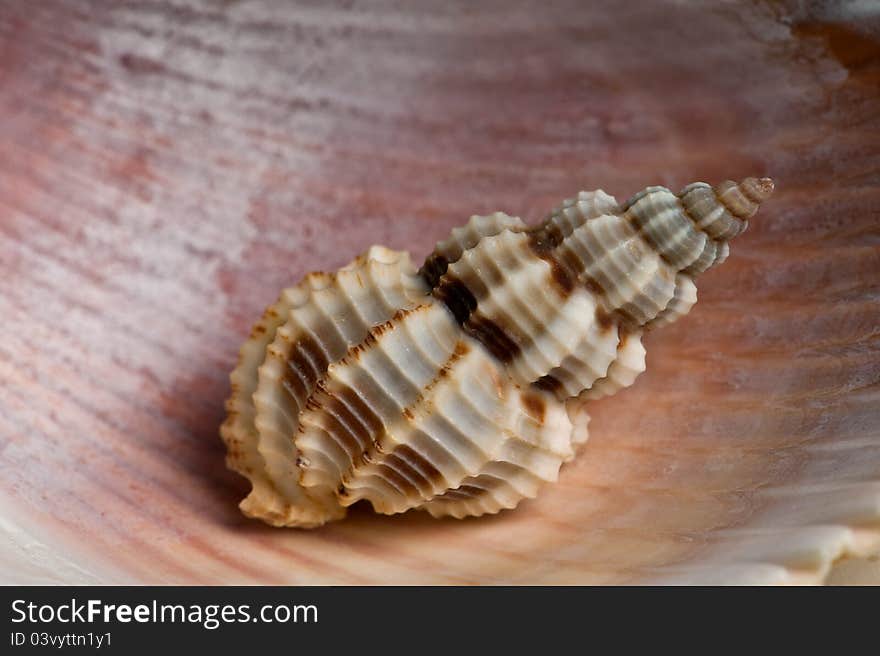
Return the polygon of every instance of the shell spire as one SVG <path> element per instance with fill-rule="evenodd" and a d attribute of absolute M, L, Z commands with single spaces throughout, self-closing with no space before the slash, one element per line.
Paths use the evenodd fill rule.
<path fill-rule="evenodd" d="M 250 478 L 254 489 L 241 506 L 245 513 L 276 525 L 310 527 L 343 517 L 348 506 L 363 498 L 384 514 L 419 508 L 438 516 L 463 517 L 497 512 L 536 495 L 541 483 L 555 480 L 560 467 L 588 437 L 585 402 L 631 386 L 646 365 L 641 333 L 678 320 L 696 303 L 695 277 L 728 257 L 728 241 L 740 233 L 774 187 L 770 178 L 748 178 L 739 183 L 692 183 L 676 194 L 663 187 L 648 187 L 621 204 L 603 191 L 583 192 L 564 202 L 534 227 L 503 213 L 474 217 L 439 244 L 417 272 L 406 255 L 376 246 L 334 274 L 311 274 L 299 286 L 286 290 L 257 325 L 242 349 L 222 434 L 228 448 L 228 466 Z"/>
<path fill-rule="evenodd" d="M 728 180 L 713 187 L 705 183 L 699 182 L 687 185 L 677 195 L 662 187 L 649 187 L 626 202 L 622 209 L 633 221 L 642 235 L 670 265 L 683 272 L 696 275 L 723 261 L 728 253 L 727 242 L 744 231 L 748 225 L 748 219 L 755 214 L 760 204 L 772 193 L 774 186 L 770 178 L 747 178 L 740 183 Z"/>

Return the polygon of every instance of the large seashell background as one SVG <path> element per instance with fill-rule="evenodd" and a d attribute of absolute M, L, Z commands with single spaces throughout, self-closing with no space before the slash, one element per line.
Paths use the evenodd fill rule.
<path fill-rule="evenodd" d="M 431 3 L 415 8 L 339 3 L 215 3 L 179 0 L 151 3 L 4 2 L 0 17 L 0 574 L 0 582 L 551 583 L 675 582 L 781 583 L 879 579 L 873 555 L 880 549 L 880 350 L 878 346 L 880 79 L 878 20 L 868 4 L 531 2 Z M 633 386 L 590 404 L 590 439 L 550 486 L 512 511 L 473 520 L 436 519 L 420 511 L 387 517 L 353 506 L 347 518 L 312 531 L 278 530 L 242 516 L 235 504 L 250 491 L 246 480 L 222 467 L 225 450 L 215 431 L 224 418 L 229 368 L 254 319 L 288 285 L 315 270 L 336 271 L 374 243 L 410 253 L 417 264 L 470 215 L 500 210 L 532 224 L 574 190 L 602 188 L 621 200 L 649 183 L 677 190 L 692 180 L 719 181 L 767 172 L 778 187 L 721 266 L 699 277 L 700 301 L 685 318 L 643 337 L 648 367 Z"/>

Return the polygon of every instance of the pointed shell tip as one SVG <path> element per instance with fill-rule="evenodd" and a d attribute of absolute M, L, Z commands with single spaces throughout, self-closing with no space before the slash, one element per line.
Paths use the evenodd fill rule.
<path fill-rule="evenodd" d="M 763 177 L 758 180 L 758 187 L 764 197 L 765 198 L 770 196 L 773 192 L 775 188 L 774 182 L 771 178 L 767 177 Z"/>
<path fill-rule="evenodd" d="M 744 180 L 740 184 L 740 188 L 755 202 L 760 203 L 767 199 L 773 192 L 775 188 L 775 184 L 771 178 L 767 177 L 755 178 L 751 177 Z"/>

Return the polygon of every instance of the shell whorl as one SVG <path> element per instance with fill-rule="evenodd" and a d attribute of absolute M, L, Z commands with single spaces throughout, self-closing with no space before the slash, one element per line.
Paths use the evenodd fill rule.
<path fill-rule="evenodd" d="M 772 188 L 770 180 L 749 178 L 740 183 L 690 184 L 676 195 L 662 187 L 649 187 L 621 204 L 603 191 L 583 192 L 566 201 L 535 227 L 502 213 L 474 217 L 439 244 L 417 272 L 406 254 L 375 247 L 335 273 L 311 274 L 298 286 L 286 290 L 255 326 L 231 377 L 233 389 L 221 434 L 228 447 L 227 465 L 250 479 L 254 489 L 241 505 L 245 513 L 276 525 L 310 527 L 343 517 L 346 507 L 362 499 L 384 514 L 416 508 L 456 517 L 498 512 L 536 495 L 541 483 L 555 480 L 560 467 L 586 439 L 589 418 L 583 404 L 631 385 L 646 366 L 642 332 L 670 323 L 687 313 L 696 301 L 694 277 L 727 257 L 727 241 L 740 233 Z"/>

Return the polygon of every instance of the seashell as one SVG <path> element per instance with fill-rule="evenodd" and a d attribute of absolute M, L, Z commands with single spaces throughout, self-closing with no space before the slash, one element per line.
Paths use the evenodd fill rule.
<path fill-rule="evenodd" d="M 729 240 L 745 230 L 751 217 L 773 190 L 772 180 L 748 178 L 739 183 L 691 184 L 676 194 L 663 187 L 648 187 L 621 205 L 603 191 L 583 192 L 564 202 L 535 227 L 500 212 L 472 218 L 438 245 L 418 271 L 406 253 L 375 246 L 335 273 L 311 273 L 297 286 L 285 290 L 254 327 L 231 376 L 232 392 L 221 434 L 228 448 L 227 465 L 249 479 L 253 489 L 240 505 L 245 514 L 278 526 L 312 527 L 344 517 L 348 506 L 366 499 L 378 513 L 393 514 L 417 508 L 436 516 L 465 517 L 496 513 L 536 496 L 542 483 L 556 481 L 560 468 L 588 438 L 588 402 L 631 386 L 646 366 L 642 332 L 672 323 L 688 313 L 696 301 L 695 277 L 727 258 Z"/>

